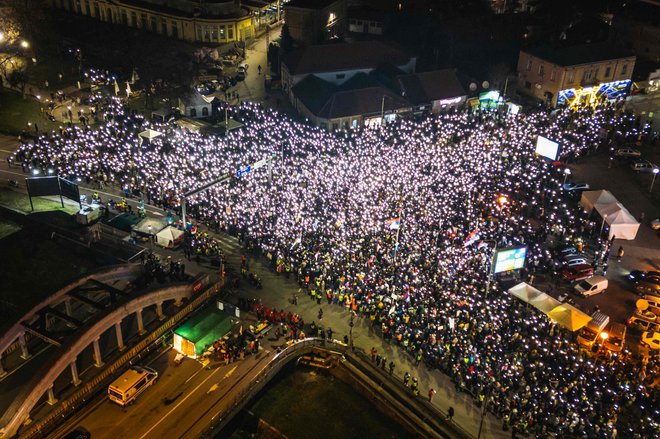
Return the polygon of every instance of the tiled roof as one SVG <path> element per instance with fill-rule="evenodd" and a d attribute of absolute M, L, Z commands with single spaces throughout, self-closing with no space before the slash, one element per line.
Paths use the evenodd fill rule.
<path fill-rule="evenodd" d="M 317 116 L 326 119 L 334 119 L 342 117 L 380 113 L 383 102 L 383 96 L 386 96 L 384 103 L 384 108 L 386 113 L 394 109 L 398 109 L 405 108 L 409 106 L 405 99 L 400 97 L 383 87 L 378 86 L 376 87 L 362 88 L 353 90 L 341 91 L 335 92 L 317 114 Z"/>
<path fill-rule="evenodd" d="M 309 75 L 292 87 L 293 94 L 314 114 L 317 114 L 329 99 L 336 89 L 334 85 L 313 75 Z"/>
<path fill-rule="evenodd" d="M 406 99 L 414 105 L 419 105 L 429 103 L 432 101 L 457 97 L 467 95 L 459 81 L 455 72 L 449 69 L 399 76 L 399 81 L 402 90 L 405 94 Z"/>

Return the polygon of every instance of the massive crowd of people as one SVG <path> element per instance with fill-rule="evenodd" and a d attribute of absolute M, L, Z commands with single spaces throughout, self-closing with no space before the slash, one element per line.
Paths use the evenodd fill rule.
<path fill-rule="evenodd" d="M 547 247 L 548 238 L 567 239 L 594 229 L 592 221 L 561 195 L 561 175 L 552 163 L 533 155 L 537 134 L 561 142 L 563 159 L 573 161 L 602 147 L 648 134 L 633 118 L 615 106 L 549 112 L 542 110 L 515 115 L 458 111 L 417 120 L 401 120 L 385 126 L 329 132 L 303 124 L 249 102 L 232 112 L 245 126 L 221 138 L 178 130 L 174 125 L 150 123 L 140 114 L 129 114 L 116 99 L 96 100 L 98 126 L 72 126 L 24 143 L 14 158 L 27 166 L 44 169 L 55 167 L 59 174 L 101 184 L 114 184 L 161 207 L 178 212 L 181 194 L 275 154 L 272 183 L 264 166 L 187 199 L 190 217 L 233 233 L 267 255 L 276 269 L 293 273 L 309 290 L 374 322 L 386 336 L 416 357 L 420 354 L 428 365 L 442 369 L 456 382 L 458 389 L 470 392 L 502 417 L 506 426 L 544 437 L 621 437 L 651 437 L 659 434 L 658 398 L 646 385 L 658 370 L 653 364 L 641 365 L 626 353 L 587 360 L 570 339 L 571 335 L 508 295 L 489 276 L 493 248 L 527 245 L 529 271 L 553 266 Z M 146 142 L 137 134 L 148 127 L 166 134 Z"/>

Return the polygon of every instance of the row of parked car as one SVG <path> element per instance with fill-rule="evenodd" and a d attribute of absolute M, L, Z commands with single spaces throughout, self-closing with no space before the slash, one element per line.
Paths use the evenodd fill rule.
<path fill-rule="evenodd" d="M 629 147 L 625 147 L 614 150 L 614 157 L 618 159 L 628 161 L 631 169 L 638 173 L 642 172 L 646 172 L 651 173 L 654 169 L 658 169 L 657 165 L 647 160 L 643 159 L 640 151 L 634 148 Z"/>

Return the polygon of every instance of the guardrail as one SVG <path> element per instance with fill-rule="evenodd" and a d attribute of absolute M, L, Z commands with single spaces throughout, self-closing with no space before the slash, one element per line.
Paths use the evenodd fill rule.
<path fill-rule="evenodd" d="M 316 338 L 309 338 L 294 343 L 278 353 L 259 372 L 250 382 L 250 385 L 235 396 L 230 406 L 218 412 L 212 417 L 209 425 L 199 437 L 206 438 L 211 438 L 218 434 L 243 408 L 253 397 L 257 395 L 274 376 L 290 361 L 318 348 L 336 352 L 351 360 L 352 364 L 361 363 L 359 368 L 363 370 L 368 369 L 367 374 L 373 379 L 374 373 L 380 375 L 380 371 L 372 367 L 364 367 L 372 364 L 365 353 L 358 350 L 354 350 L 339 341 Z M 431 404 L 425 403 L 420 399 L 413 402 L 422 404 L 426 414 L 420 414 L 421 410 L 417 407 L 411 409 L 413 413 L 422 419 L 428 419 L 428 413 L 440 420 L 446 419 L 446 414 Z M 455 433 L 445 437 L 452 437 L 473 438 L 471 434 L 456 424 L 446 426 Z M 382 375 L 381 380 L 381 388 L 383 388 L 383 381 L 390 381 L 390 389 L 384 389 L 390 397 L 399 398 L 391 388 L 395 385 L 399 385 L 388 375 Z"/>
<path fill-rule="evenodd" d="M 142 353 L 147 353 L 158 346 L 158 339 L 191 312 L 208 300 L 212 296 L 217 294 L 222 286 L 222 280 L 207 288 L 174 315 L 167 320 L 157 329 L 144 339 L 121 355 L 117 360 L 88 382 L 82 385 L 80 389 L 49 412 L 45 417 L 30 424 L 25 431 L 19 434 L 21 438 L 36 438 L 43 437 L 63 422 L 90 399 L 94 395 L 107 386 L 114 377 L 115 373 L 125 368 L 134 357 Z M 206 282 L 208 282 L 208 275 L 206 275 Z M 196 279 L 197 282 L 205 279 Z"/>

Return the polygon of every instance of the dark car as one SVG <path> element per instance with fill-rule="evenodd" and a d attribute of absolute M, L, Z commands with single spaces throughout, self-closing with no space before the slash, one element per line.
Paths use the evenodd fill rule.
<path fill-rule="evenodd" d="M 660 291 L 660 283 L 651 282 L 647 280 L 642 280 L 635 285 L 635 289 L 637 293 L 642 294 L 650 294 L 657 295 Z"/>
<path fill-rule="evenodd" d="M 660 271 L 652 271 L 632 270 L 628 276 L 628 279 L 634 282 L 638 282 L 643 280 L 648 281 L 655 283 L 660 283 Z"/>
<path fill-rule="evenodd" d="M 90 439 L 91 437 L 91 433 L 84 428 L 82 427 L 78 427 L 61 438 L 64 439 Z"/>
<path fill-rule="evenodd" d="M 586 279 L 593 276 L 593 267 L 588 264 L 582 264 L 576 266 L 568 267 L 561 271 L 561 275 L 564 280 L 569 281 L 576 281 Z"/>

